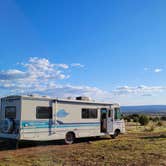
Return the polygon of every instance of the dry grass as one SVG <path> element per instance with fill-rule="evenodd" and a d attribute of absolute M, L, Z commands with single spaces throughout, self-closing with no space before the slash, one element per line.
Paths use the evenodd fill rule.
<path fill-rule="evenodd" d="M 51 166 L 55 165 L 59 166 L 66 165 L 77 165 L 84 166 L 103 165 L 114 166 L 118 165 L 127 166 L 132 166 L 136 165 L 141 166 L 160 166 L 158 165 L 166 166 L 166 126 L 162 126 L 160 127 L 155 125 L 154 131 L 146 131 L 144 127 L 140 126 L 135 126 L 134 122 L 127 125 L 127 134 L 121 136 L 114 140 L 107 138 L 98 139 L 93 139 L 89 142 L 84 140 L 72 145 L 64 145 L 62 144 L 54 145 L 54 143 L 46 145 L 47 146 L 40 145 L 36 147 L 24 147 L 18 150 L 4 150 L 0 151 L 0 166 L 14 166 L 18 165 L 31 166 Z M 146 128 L 146 129 L 150 128 L 151 123 Z"/>

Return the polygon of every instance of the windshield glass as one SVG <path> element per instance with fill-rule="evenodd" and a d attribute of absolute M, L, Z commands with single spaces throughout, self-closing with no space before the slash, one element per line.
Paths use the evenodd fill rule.
<path fill-rule="evenodd" d="M 115 119 L 122 119 L 122 115 L 120 109 L 121 108 L 115 108 L 115 112 L 114 116 L 115 114 Z"/>
<path fill-rule="evenodd" d="M 16 107 L 14 106 L 9 106 L 5 108 L 5 118 L 12 119 L 16 119 Z"/>

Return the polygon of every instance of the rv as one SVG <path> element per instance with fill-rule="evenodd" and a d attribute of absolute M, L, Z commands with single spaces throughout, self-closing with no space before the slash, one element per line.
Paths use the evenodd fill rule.
<path fill-rule="evenodd" d="M 30 95 L 32 96 L 11 96 L 5 97 L 1 99 L 0 124 L 0 138 L 13 140 L 20 141 L 24 140 L 37 141 L 60 140 L 64 140 L 68 144 L 72 144 L 77 138 L 88 137 L 95 137 L 107 135 L 111 136 L 113 138 L 117 137 L 121 133 L 125 133 L 125 125 L 120 110 L 120 106 L 117 104 L 106 103 L 96 102 L 84 97 L 79 97 L 73 100 L 71 99 L 57 99 L 46 97 L 42 97 L 36 96 Z"/>

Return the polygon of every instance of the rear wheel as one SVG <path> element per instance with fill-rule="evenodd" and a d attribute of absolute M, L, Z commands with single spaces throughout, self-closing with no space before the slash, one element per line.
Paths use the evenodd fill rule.
<path fill-rule="evenodd" d="M 15 143 L 15 148 L 18 149 L 19 149 L 20 142 L 17 140 Z"/>
<path fill-rule="evenodd" d="M 65 143 L 68 144 L 73 144 L 75 140 L 75 134 L 73 132 L 69 132 L 66 134 Z"/>
<path fill-rule="evenodd" d="M 10 119 L 6 118 L 3 122 L 2 127 L 2 132 L 8 134 L 8 133 L 12 133 L 12 132 L 14 129 L 14 121 Z"/>
<path fill-rule="evenodd" d="M 8 142 L 8 146 L 13 149 L 19 149 L 20 141 L 18 140 L 9 140 Z"/>
<path fill-rule="evenodd" d="M 112 139 L 114 139 L 120 134 L 120 130 L 115 130 L 114 134 L 112 135 L 111 136 Z"/>

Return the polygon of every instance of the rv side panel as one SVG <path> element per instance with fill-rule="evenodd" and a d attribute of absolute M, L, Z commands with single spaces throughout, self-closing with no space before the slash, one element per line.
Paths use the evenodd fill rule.
<path fill-rule="evenodd" d="M 51 133 L 53 132 L 54 128 L 52 120 L 52 117 L 51 119 L 37 118 L 37 108 L 47 108 L 52 107 L 52 103 L 51 100 L 43 99 L 24 98 L 22 99 L 22 103 L 21 122 L 21 139 L 30 140 L 46 140 L 53 139 Z"/>
<path fill-rule="evenodd" d="M 65 137 L 64 133 L 65 134 L 70 131 L 73 131 L 76 135 L 76 137 L 86 137 L 103 135 L 104 134 L 100 133 L 100 108 L 104 107 L 104 105 L 102 106 L 103 105 L 81 103 L 65 102 L 59 101 L 56 108 L 56 120 L 58 123 L 56 131 L 60 134 L 60 132 L 63 136 L 61 137 Z M 97 112 L 97 116 L 93 118 L 84 118 L 82 114 L 84 113 L 82 111 L 86 109 L 96 110 Z"/>

